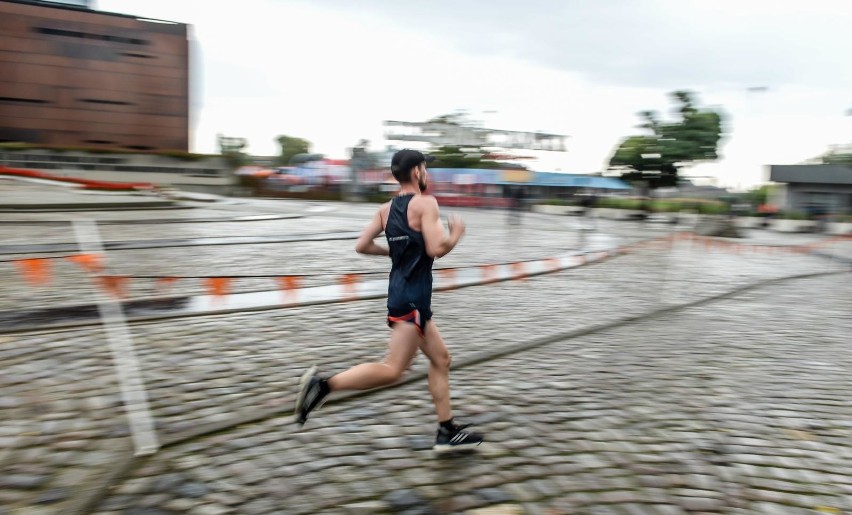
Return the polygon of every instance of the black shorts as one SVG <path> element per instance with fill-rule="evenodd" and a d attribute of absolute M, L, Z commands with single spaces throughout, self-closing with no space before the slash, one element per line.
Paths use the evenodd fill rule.
<path fill-rule="evenodd" d="M 416 308 L 409 307 L 404 309 L 388 308 L 387 323 L 391 327 L 398 322 L 406 322 L 414 324 L 421 336 L 425 337 L 425 329 L 426 325 L 432 316 L 431 310 L 422 311 Z"/>

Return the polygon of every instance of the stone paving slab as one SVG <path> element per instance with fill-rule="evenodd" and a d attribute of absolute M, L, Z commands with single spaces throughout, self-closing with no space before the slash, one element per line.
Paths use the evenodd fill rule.
<path fill-rule="evenodd" d="M 121 224 L 111 223 L 98 226 L 103 242 L 128 243 L 142 241 L 150 241 L 197 238 L 293 236 L 303 234 L 312 234 L 320 232 L 348 232 L 353 230 L 353 225 L 344 221 L 318 223 L 317 219 L 287 218 L 289 219 L 245 221 L 223 221 L 215 223 L 205 223 L 190 219 L 185 222 L 177 222 L 170 218 L 168 223 L 156 222 L 154 218 L 150 224 L 127 223 Z M 39 225 L 27 224 L 16 226 L 9 224 L 0 225 L 0 232 L 4 245 L 31 245 L 36 241 L 40 244 L 62 244 L 71 245 L 76 243 L 71 223 L 73 219 L 94 219 L 93 217 L 72 217 L 64 224 Z M 56 252 L 68 252 L 63 249 Z M 317 230 L 317 225 L 323 229 Z"/>
<path fill-rule="evenodd" d="M 286 416 L 170 447 L 148 460 L 98 506 L 97 515 L 129 512 L 190 513 L 475 513 L 477 509 L 498 507 L 506 513 L 812 513 L 842 513 L 852 509 L 852 453 L 850 449 L 852 405 L 845 401 L 852 355 L 844 336 L 849 334 L 852 282 L 846 275 L 787 282 L 656 319 L 566 341 L 455 371 L 453 396 L 459 416 L 478 423 L 489 438 L 478 454 L 436 458 L 429 449 L 434 428 L 432 408 L 422 382 L 322 408 L 302 431 L 295 431 Z M 801 309 L 801 292 L 810 292 L 810 309 Z M 841 324 L 825 324 L 824 317 Z"/>
<path fill-rule="evenodd" d="M 353 249 L 354 241 L 339 241 L 183 248 L 144 249 L 108 252 L 109 273 L 121 275 L 159 275 L 192 276 L 217 274 L 226 275 L 304 275 L 303 285 L 309 287 L 334 283 L 343 273 L 360 272 L 375 274 L 388 274 L 388 260 L 356 255 Z M 454 253 L 438 261 L 436 267 L 456 267 L 543 258 L 577 247 L 577 234 L 560 227 L 523 230 L 502 225 L 493 227 L 495 213 L 472 214 L 468 223 L 468 233 Z M 91 302 L 91 288 L 79 267 L 64 260 L 53 260 L 53 282 L 48 286 L 35 288 L 24 282 L 11 262 L 0 262 L 0 267 L 13 279 L 0 284 L 0 309 L 20 309 L 77 304 Z M 304 219 L 232 224 L 200 224 L 187 228 L 183 234 L 204 237 L 227 234 L 224 230 L 242 231 L 249 226 L 251 231 L 294 234 L 323 231 L 360 230 L 363 221 L 319 216 Z M 128 293 L 131 298 L 164 295 L 154 279 L 132 280 Z M 276 286 L 275 278 L 241 279 L 232 282 L 232 292 L 268 290 Z M 104 226 L 111 231 L 135 230 L 135 236 L 166 237 L 176 224 L 169 224 L 161 228 Z M 168 290 L 168 294 L 195 295 L 207 293 L 200 280 L 186 280 L 178 283 Z M 0 227 L 0 233 L 23 239 L 32 228 Z M 49 256 L 9 255 L 4 260 Z M 368 217 L 370 212 L 363 209 L 356 212 Z M 104 241 L 111 239 L 109 234 L 102 230 Z M 66 229 L 62 241 L 68 241 L 69 235 Z M 61 228 L 50 228 L 61 234 Z M 234 226 L 222 229 L 219 225 Z"/>
<path fill-rule="evenodd" d="M 260 408 L 286 408 L 295 390 L 294 378 L 311 361 L 332 372 L 366 359 L 380 359 L 386 349 L 383 302 L 374 300 L 336 305 L 332 317 L 329 306 L 219 316 L 137 325 L 132 328 L 160 434 L 171 439 L 201 425 L 227 421 Z M 91 485 L 107 475 L 128 451 L 127 430 L 104 337 L 98 328 L 0 336 L 0 419 L 0 477 L 10 477 L 0 489 L 0 514 L 5 506 L 17 513 L 61 513 Z M 521 282 L 503 283 L 443 293 L 435 297 L 436 317 L 457 361 L 481 351 L 643 313 L 660 306 L 697 299 L 763 279 L 827 270 L 840 264 L 803 255 L 735 254 L 677 243 L 673 250 L 648 248 L 593 266 Z M 388 270 L 385 260 L 354 257 L 351 246 L 316 247 L 299 245 L 276 249 L 246 248 L 232 254 L 174 253 L 110 253 L 118 270 L 176 270 L 188 274 L 216 266 L 229 271 L 245 265 L 279 274 L 281 261 L 301 272 L 315 272 L 317 282 L 334 277 L 330 270 Z M 463 244 L 438 266 L 458 266 L 526 256 L 537 258 L 578 245 L 583 233 L 569 220 L 529 215 L 521 228 L 504 225 L 504 213 L 464 211 L 469 230 Z M 171 478 L 141 499 L 108 500 L 100 511 L 140 513 L 260 513 L 280 509 L 292 480 L 277 475 L 274 484 L 258 482 L 219 493 L 209 503 L 197 484 L 182 488 L 181 499 L 168 495 L 186 481 Z M 389 441 L 381 448 L 361 447 L 362 437 L 332 434 L 346 445 L 351 460 L 378 451 L 394 474 L 374 473 L 385 490 L 381 495 L 362 494 L 370 488 L 358 485 L 366 462 L 351 462 L 343 471 L 347 504 L 312 506 L 299 500 L 292 511 L 370 512 L 414 506 L 408 492 L 396 493 L 396 474 L 419 474 Z M 768 304 L 763 309 L 781 311 L 771 342 L 825 340 L 836 346 L 837 335 L 826 337 L 825 326 L 834 324 L 849 335 L 844 312 L 821 309 L 849 292 L 848 281 L 799 289 L 807 302 Z M 6 280 L 0 286 L 0 299 L 9 306 L 40 306 L 91 298 L 92 290 L 71 263 L 58 263 L 55 288 L 27 290 Z M 651 502 L 626 500 L 617 492 L 605 503 L 579 504 L 589 513 L 682 513 L 715 507 L 700 499 L 712 486 L 696 479 L 696 484 L 677 485 L 689 507 L 659 495 Z M 772 468 L 774 476 L 759 475 L 753 501 L 741 513 L 794 513 L 805 508 L 771 492 L 788 492 L 792 482 L 775 462 L 755 463 L 760 457 L 744 460 L 742 467 Z M 818 375 L 819 367 L 785 381 L 790 369 L 780 368 L 760 388 L 781 391 L 800 389 L 819 398 L 826 410 L 847 409 L 835 386 L 836 372 L 814 386 L 802 382 Z M 518 500 L 522 493 L 508 497 L 502 489 L 511 482 L 482 486 L 483 493 L 461 493 L 457 511 L 497 506 L 536 514 L 557 501 Z M 404 424 L 419 448 L 430 445 L 432 427 L 422 385 L 412 384 L 414 404 L 401 404 L 417 416 Z M 536 467 L 549 466 L 545 456 L 521 456 L 513 452 L 503 474 L 522 483 L 542 479 L 532 475 Z M 628 242 L 671 231 L 671 227 L 626 223 L 599 223 L 599 228 Z M 310 218 L 320 224 L 360 225 L 372 214 L 373 207 L 354 205 Z M 760 317 L 743 317 L 733 304 L 717 331 L 735 342 L 743 328 L 760 326 Z M 689 333 L 648 333 L 665 348 L 691 341 L 704 325 L 696 322 Z M 244 442 L 228 444 L 227 452 L 210 462 L 202 453 L 197 458 L 213 468 L 254 449 Z M 796 428 L 791 437 L 824 450 L 812 429 Z M 515 381 L 513 360 L 501 357 L 500 375 L 507 371 L 506 393 Z M 227 204 L 215 212 L 248 213 L 258 205 Z M 180 468 L 208 475 L 219 474 L 191 460 Z M 796 459 L 803 451 L 770 447 L 772 455 Z M 291 203 L 261 203 L 265 212 L 287 211 Z M 808 355 L 773 356 L 793 368 Z M 556 354 L 544 368 L 550 370 L 572 363 Z M 686 383 L 704 380 L 700 371 L 673 385 L 688 389 Z M 819 414 L 806 408 L 794 410 L 802 420 L 812 420 Z M 398 436 L 394 424 L 382 424 L 383 439 Z M 468 412 L 483 424 L 490 424 L 486 409 Z M 359 412 L 358 420 L 385 417 L 384 411 Z M 765 235 L 768 245 L 789 242 L 785 235 Z M 584 478 L 594 484 L 609 476 L 604 466 L 600 472 Z M 337 451 L 310 447 L 325 459 L 335 459 Z M 214 437 L 221 447 L 238 433 L 226 432 Z M 440 484 L 424 494 L 414 482 L 417 498 L 431 499 Z M 802 309 L 813 311 L 805 326 L 796 323 Z M 780 402 L 755 406 L 783 412 Z M 642 485 L 643 491 L 666 490 L 665 485 Z M 103 218 L 120 220 L 126 213 L 103 213 Z M 816 237 L 796 236 L 796 243 L 816 241 Z M 538 490 L 552 491 L 552 484 L 536 483 Z M 739 404 L 730 417 L 746 416 Z M 236 477 L 249 476 L 249 466 L 244 466 Z M 266 288 L 259 281 L 240 288 Z M 423 370 L 425 362 L 419 357 L 414 370 Z M 307 458 L 278 467 L 304 464 Z M 562 507 L 578 505 L 573 497 Z M 341 496 L 325 490 L 321 492 L 336 499 Z M 14 229 L 3 234 L 21 237 Z M 463 381 L 457 394 L 466 395 Z M 258 456 L 269 456 L 261 447 Z"/>
<path fill-rule="evenodd" d="M 0 190 L 0 211 L 7 211 L 47 210 L 56 211 L 74 209 L 121 209 L 126 208 L 141 209 L 168 208 L 176 206 L 174 201 L 142 194 L 134 194 L 124 193 L 120 194 L 99 192 L 62 185 L 49 185 L 43 182 L 25 181 L 2 177 L 0 182 L 3 186 Z"/>
<path fill-rule="evenodd" d="M 140 221 L 173 220 L 182 219 L 188 223 L 197 220 L 231 218 L 235 216 L 241 216 L 247 212 L 255 215 L 264 214 L 275 214 L 287 217 L 302 214 L 305 208 L 309 207 L 309 203 L 293 202 L 288 202 L 270 206 L 265 210 L 252 204 L 244 204 L 234 198 L 222 202 L 213 204 L 196 205 L 191 203 L 183 203 L 188 209 L 169 210 L 129 211 L 116 210 L 112 211 L 88 211 L 82 210 L 67 214 L 53 213 L 24 212 L 12 214 L 4 213 L 0 219 L 5 222 L 19 220 L 34 225 L 43 225 L 48 226 L 66 224 L 71 217 L 88 218 L 106 225 L 113 225 L 123 222 L 128 222 L 132 225 L 145 224 Z"/>
<path fill-rule="evenodd" d="M 257 236 L 226 236 L 146 239 L 141 240 L 107 241 L 99 240 L 105 252 L 152 249 L 199 247 L 205 247 L 227 245 L 253 245 L 277 243 L 299 243 L 306 241 L 354 240 L 361 234 L 356 231 L 333 231 L 329 232 L 292 234 L 281 234 Z M 0 255 L 45 254 L 54 254 L 63 253 L 72 254 L 80 252 L 79 242 L 66 242 L 56 243 L 34 243 L 7 245 L 0 245 Z"/>
<path fill-rule="evenodd" d="M 831 254 L 842 257 L 847 259 L 852 259 L 852 240 L 846 240 L 826 247 L 820 250 L 826 253 Z"/>
<path fill-rule="evenodd" d="M 323 245 L 279 244 L 114 251 L 108 253 L 111 273 L 122 275 L 167 275 L 184 276 L 201 275 L 198 270 L 225 275 L 306 275 L 305 286 L 318 286 L 334 282 L 341 273 L 360 271 L 372 274 L 386 274 L 388 264 L 383 260 L 354 255 L 351 241 Z M 376 205 L 251 199 L 229 199 L 193 209 L 165 213 L 154 211 L 89 213 L 94 220 L 115 221 L 149 218 L 185 216 L 189 222 L 194 218 L 265 213 L 298 213 L 307 216 L 302 219 L 212 224 L 106 225 L 99 228 L 104 241 L 194 237 L 265 236 L 284 233 L 299 234 L 323 231 L 358 231 L 375 211 Z M 540 258 L 582 247 L 584 221 L 578 217 L 560 217 L 528 213 L 520 226 L 506 225 L 504 212 L 459 209 L 468 222 L 469 229 L 463 242 L 454 252 L 437 263 L 440 268 Z M 21 309 L 80 304 L 82 299 L 91 299 L 91 290 L 77 267 L 59 260 L 54 263 L 54 281 L 51 286 L 34 288 L 25 284 L 11 264 L 0 262 L 0 268 L 13 279 L 0 284 L 0 309 Z M 64 242 L 73 241 L 70 227 L 0 226 L 0 240 L 7 244 Z M 619 237 L 625 243 L 670 232 L 670 225 L 601 221 L 594 222 L 600 230 Z M 194 295 L 207 293 L 198 280 L 182 281 L 166 292 L 152 279 L 132 280 L 128 294 L 132 298 L 176 293 Z M 817 241 L 817 235 L 782 235 L 763 230 L 748 230 L 746 242 L 785 244 Z M 238 279 L 231 284 L 234 292 L 269 290 L 271 279 Z M 28 214 L 32 220 L 56 220 L 56 214 Z M 30 185 L 32 197 L 40 194 L 42 186 Z M 9 255 L 3 259 L 35 257 L 28 255 Z"/>
<path fill-rule="evenodd" d="M 143 276 L 158 275 L 191 276 L 219 274 L 224 275 L 303 275 L 303 286 L 310 287 L 333 284 L 345 273 L 359 272 L 380 276 L 387 273 L 387 260 L 355 255 L 350 241 L 276 244 L 153 249 L 114 251 L 108 253 L 109 272 L 118 275 Z M 450 255 L 436 262 L 438 268 L 538 259 L 582 247 L 584 234 L 571 225 L 574 221 L 553 221 L 553 217 L 528 217 L 529 227 L 504 226 L 500 212 L 467 213 L 469 230 L 462 244 Z M 48 286 L 34 287 L 25 283 L 10 260 L 34 257 L 30 255 L 8 255 L 0 265 L 11 279 L 0 284 L 0 309 L 28 309 L 92 303 L 91 288 L 79 267 L 62 259 L 52 261 L 53 282 Z M 306 231 L 357 230 L 362 222 L 323 216 L 304 219 L 230 224 L 198 224 L 186 227 L 181 234 L 202 237 L 232 234 L 244 227 L 250 232 L 273 234 L 283 231 L 295 234 Z M 183 280 L 165 289 L 153 279 L 139 279 L 130 281 L 128 293 L 129 298 L 144 298 L 168 295 L 198 295 L 208 293 L 201 281 L 196 279 Z M 616 236 L 624 244 L 638 240 L 667 234 L 671 229 L 667 226 L 650 226 L 629 222 L 600 223 L 601 231 Z M 232 292 L 265 291 L 277 286 L 274 278 L 241 278 L 231 281 Z M 134 230 L 139 237 L 166 237 L 174 223 L 158 228 L 104 226 L 114 231 Z M 31 228 L 0 227 L 0 233 L 9 238 L 24 238 Z M 368 208 L 360 207 L 352 216 L 369 216 Z M 775 238 L 775 244 L 786 242 L 783 238 Z M 219 225 L 229 226 L 219 233 Z M 812 239 L 798 241 L 813 242 L 819 239 Z M 66 231 L 63 240 L 69 239 Z"/>
<path fill-rule="evenodd" d="M 147 320 L 180 318 L 221 313 L 257 311 L 325 304 L 335 304 L 348 301 L 387 298 L 388 283 L 386 273 L 360 276 L 353 283 L 335 282 L 324 286 L 310 287 L 299 285 L 282 292 L 278 284 L 274 290 L 251 292 L 230 292 L 226 295 L 204 295 L 147 301 L 133 300 L 121 302 L 125 320 L 134 323 Z M 446 271 L 439 270 L 434 282 L 434 291 L 441 291 L 482 285 L 495 282 L 517 280 L 593 264 L 617 256 L 619 252 L 612 239 L 597 232 L 589 240 L 583 252 L 569 252 L 545 259 L 507 264 L 495 264 L 484 267 L 459 268 Z M 35 329 L 64 328 L 100 324 L 100 313 L 95 305 L 75 307 L 42 308 L 33 310 L 0 311 L 0 334 L 27 332 Z"/>
<path fill-rule="evenodd" d="M 369 359 L 380 359 L 385 350 L 383 302 L 372 300 L 329 306 L 198 318 L 189 323 L 177 321 L 135 325 L 132 331 L 161 438 L 170 438 L 202 425 L 226 421 L 262 408 L 271 409 L 286 407 L 295 391 L 294 377 L 311 361 L 330 372 Z M 669 250 L 650 248 L 597 265 L 527 280 L 445 292 L 435 296 L 436 319 L 457 361 L 473 353 L 642 313 L 662 305 L 657 271 L 663 258 L 670 259 Z M 9 402 L 8 417 L 20 426 L 35 427 L 42 423 L 39 413 L 57 411 L 72 420 L 93 440 L 125 436 L 126 431 L 104 338 L 99 329 L 83 329 L 42 334 L 24 334 L 6 337 L 0 346 L 0 359 L 13 382 L 2 387 Z M 786 269 L 775 256 L 749 258 L 721 254 L 708 261 L 705 253 L 683 246 L 675 248 L 675 261 L 684 268 L 670 276 L 674 282 L 696 262 L 701 262 L 707 282 L 689 281 L 676 291 L 680 301 L 700 298 L 763 278 L 782 276 L 793 270 L 822 269 L 822 262 L 806 256 L 793 256 Z M 52 450 L 35 440 L 12 439 L 3 450 L 9 462 L 44 464 Z M 44 485 L 48 488 L 63 469 L 51 468 Z M 732 277 L 727 270 L 736 263 L 741 273 Z M 426 362 L 419 357 L 414 369 L 422 370 Z"/>

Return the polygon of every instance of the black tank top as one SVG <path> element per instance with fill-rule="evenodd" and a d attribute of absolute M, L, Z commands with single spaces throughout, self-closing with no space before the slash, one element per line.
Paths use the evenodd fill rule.
<path fill-rule="evenodd" d="M 385 229 L 385 234 L 388 242 L 392 264 L 389 281 L 388 300 L 388 308 L 396 310 L 409 309 L 418 309 L 425 314 L 431 312 L 432 275 L 431 271 L 434 259 L 426 253 L 425 241 L 421 232 L 413 230 L 409 225 L 407 211 L 414 194 L 394 197 L 392 200 Z"/>

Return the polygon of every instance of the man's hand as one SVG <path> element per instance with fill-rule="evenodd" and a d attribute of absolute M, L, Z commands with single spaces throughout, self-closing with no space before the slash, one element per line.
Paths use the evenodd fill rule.
<path fill-rule="evenodd" d="M 364 229 L 356 242 L 355 251 L 361 254 L 387 256 L 389 255 L 389 249 L 385 247 L 376 244 L 374 240 L 383 230 L 381 212 L 377 211 L 371 221 Z"/>
<path fill-rule="evenodd" d="M 457 239 L 461 238 L 465 231 L 465 224 L 462 218 L 459 215 L 453 214 L 448 217 L 448 226 L 450 235 Z"/>

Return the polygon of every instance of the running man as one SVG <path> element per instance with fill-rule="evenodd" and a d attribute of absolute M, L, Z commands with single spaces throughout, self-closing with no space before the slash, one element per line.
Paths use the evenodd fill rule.
<path fill-rule="evenodd" d="M 431 318 L 432 268 L 434 260 L 448 254 L 460 240 L 465 230 L 464 222 L 457 215 L 449 218 L 449 235 L 445 235 L 436 198 L 421 193 L 427 188 L 426 162 L 432 159 L 415 150 L 403 149 L 392 157 L 391 169 L 400 186 L 397 196 L 381 206 L 360 236 L 355 247 L 357 253 L 391 257 L 392 265 L 389 281 L 387 308 L 388 325 L 392 328 L 388 353 L 384 362 L 361 364 L 327 378 L 317 374 L 316 367 L 311 367 L 302 377 L 296 404 L 297 422 L 303 426 L 312 411 L 320 407 L 330 392 L 346 390 L 364 390 L 392 384 L 397 381 L 408 368 L 419 348 L 429 360 L 428 382 L 439 424 L 434 450 L 443 451 L 477 446 L 484 440 L 481 435 L 466 430 L 467 425 L 456 424 L 452 415 L 449 390 L 450 356 L 436 324 Z M 389 247 L 378 245 L 373 240 L 384 231 Z"/>

